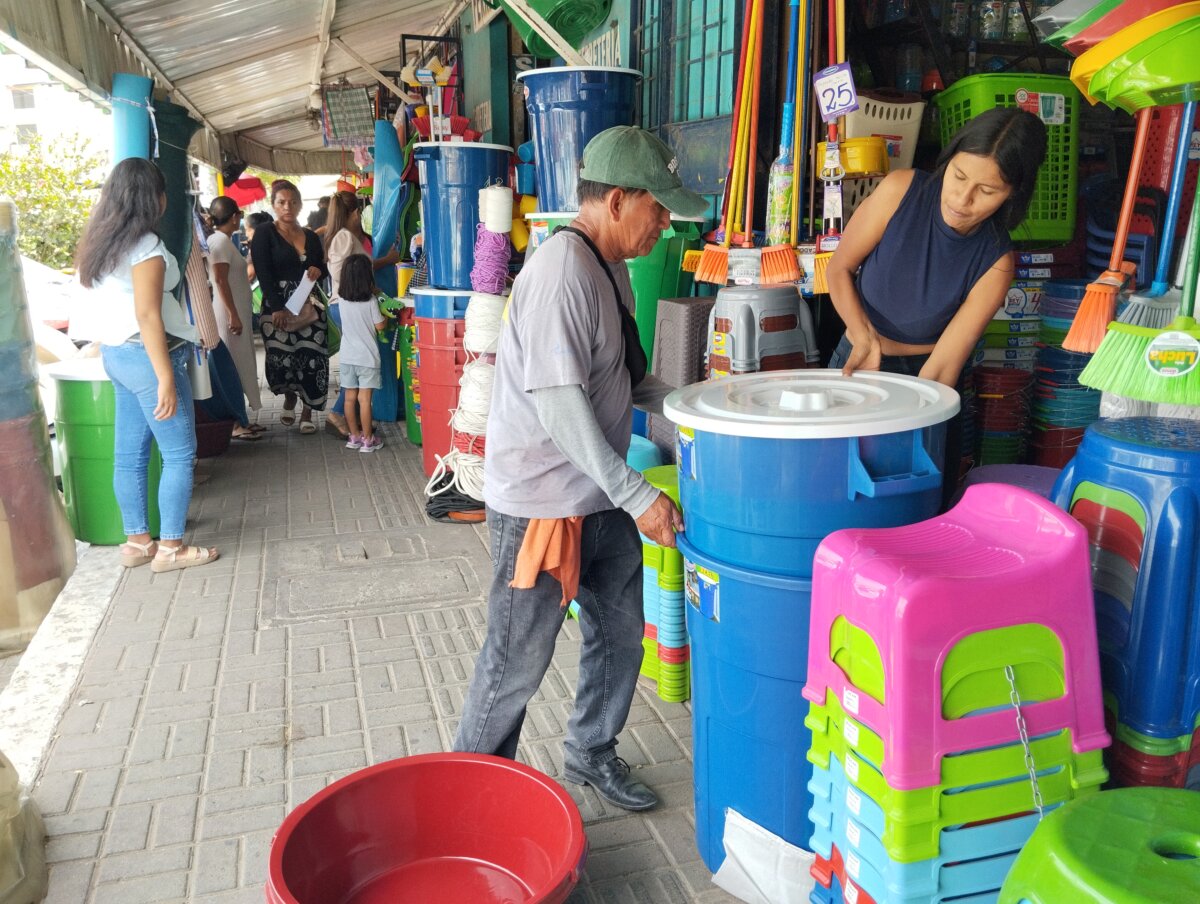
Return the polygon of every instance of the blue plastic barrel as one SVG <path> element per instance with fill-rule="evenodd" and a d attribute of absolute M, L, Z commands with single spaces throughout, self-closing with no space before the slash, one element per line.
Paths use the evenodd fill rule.
<path fill-rule="evenodd" d="M 806 680 L 811 583 L 808 579 L 761 574 L 703 554 L 681 534 L 677 544 L 685 559 L 686 621 L 692 645 L 693 756 L 697 847 L 707 867 L 715 873 L 725 858 L 723 843 L 726 808 L 730 808 L 796 846 L 808 849 L 812 828 L 808 814 L 813 799 L 807 786 L 813 772 L 807 756 L 812 737 L 803 720 L 808 708 L 800 695 Z"/>
<path fill-rule="evenodd" d="M 544 211 L 578 211 L 577 181 L 584 148 L 594 136 L 611 127 L 634 124 L 637 84 L 642 76 L 637 70 L 609 67 L 553 67 L 520 73 L 517 78 L 523 87 L 535 151 L 538 209 Z"/>
<path fill-rule="evenodd" d="M 414 150 L 421 192 L 420 207 L 425 252 L 428 259 L 429 285 L 449 289 L 471 289 L 470 279 L 479 213 L 478 191 L 490 185 L 507 185 L 512 148 L 500 145 L 463 142 L 430 142 L 416 144 Z"/>
<path fill-rule="evenodd" d="M 465 314 L 472 294 L 470 290 L 460 291 L 434 288 L 426 286 L 412 288 L 410 293 L 414 300 L 415 317 L 430 319 L 465 319 Z"/>

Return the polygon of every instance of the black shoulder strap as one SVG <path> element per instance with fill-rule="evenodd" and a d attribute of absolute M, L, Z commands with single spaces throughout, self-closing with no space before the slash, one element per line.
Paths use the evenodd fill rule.
<path fill-rule="evenodd" d="M 559 226 L 554 231 L 554 235 L 563 230 L 579 236 L 594 256 L 609 280 L 614 292 L 614 296 L 618 305 L 624 308 L 620 292 L 611 271 L 600 252 L 590 237 L 580 230 L 570 226 Z"/>

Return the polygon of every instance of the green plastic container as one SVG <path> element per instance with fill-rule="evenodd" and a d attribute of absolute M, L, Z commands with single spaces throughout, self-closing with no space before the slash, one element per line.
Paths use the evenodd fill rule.
<path fill-rule="evenodd" d="M 63 492 L 68 518 L 78 540 L 97 545 L 118 545 L 126 541 L 121 515 L 113 490 L 115 419 L 115 397 L 112 385 L 99 358 L 84 358 L 56 363 L 46 369 L 57 381 L 57 405 L 55 436 L 60 461 Z M 147 488 L 148 520 L 151 534 L 157 536 L 160 526 L 158 492 L 162 463 L 155 443 L 151 450 Z"/>
<path fill-rule="evenodd" d="M 1182 789 L 1133 788 L 1111 791 L 1081 799 L 1052 812 L 1041 822 L 1018 856 L 999 894 L 999 904 L 1189 904 L 1200 900 L 1200 794 Z"/>
<path fill-rule="evenodd" d="M 588 34 L 607 19 L 613 0 L 529 0 L 529 6 L 539 13 L 556 32 L 572 47 L 578 49 Z M 533 55 L 543 59 L 554 59 L 559 53 L 550 45 L 520 16 L 503 0 L 497 0 L 497 4 L 506 12 L 513 27 Z"/>
<path fill-rule="evenodd" d="M 626 261 L 636 304 L 635 319 L 638 326 L 640 339 L 649 364 L 653 364 L 652 358 L 658 299 L 689 296 L 693 283 L 693 275 L 682 270 L 684 252 L 701 248 L 701 220 L 686 220 L 672 219 L 672 224 L 661 235 L 653 250 L 643 257 Z M 569 225 L 578 214 L 574 212 L 539 212 L 526 215 L 530 237 L 526 260 L 532 255 L 540 243 L 550 236 L 557 227 Z"/>
<path fill-rule="evenodd" d="M 422 443 L 422 433 L 416 398 L 414 394 L 416 375 L 414 356 L 414 344 L 415 328 L 411 325 L 402 324 L 397 327 L 399 335 L 398 365 L 404 388 L 404 399 L 406 434 L 410 442 L 419 447 Z"/>

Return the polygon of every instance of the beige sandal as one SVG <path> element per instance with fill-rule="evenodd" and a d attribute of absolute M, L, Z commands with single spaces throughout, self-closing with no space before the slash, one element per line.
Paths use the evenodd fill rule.
<path fill-rule="evenodd" d="M 216 548 L 197 547 L 193 546 L 168 547 L 160 545 L 156 556 L 151 564 L 151 570 L 156 573 L 161 573 L 196 566 L 200 566 L 212 563 L 220 557 Z"/>
<path fill-rule="evenodd" d="M 136 543 L 128 540 L 121 546 L 120 559 L 120 564 L 126 568 L 134 568 L 151 562 L 155 556 L 156 541 L 151 540 L 144 544 Z M 126 552 L 127 549 L 139 551 L 137 552 Z"/>

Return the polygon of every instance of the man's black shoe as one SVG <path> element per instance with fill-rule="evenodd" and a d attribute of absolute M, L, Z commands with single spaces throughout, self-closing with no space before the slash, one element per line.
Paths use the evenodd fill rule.
<path fill-rule="evenodd" d="M 621 757 L 615 757 L 598 766 L 588 765 L 565 765 L 564 776 L 570 782 L 581 785 L 591 785 L 603 799 L 619 807 L 633 811 L 642 811 L 653 807 L 659 802 L 656 795 L 647 785 L 630 776 L 630 767 Z"/>

